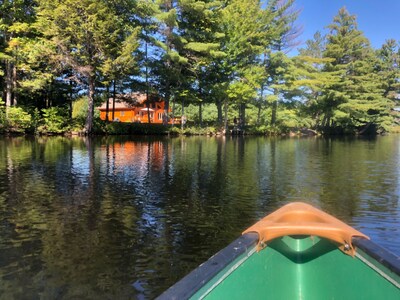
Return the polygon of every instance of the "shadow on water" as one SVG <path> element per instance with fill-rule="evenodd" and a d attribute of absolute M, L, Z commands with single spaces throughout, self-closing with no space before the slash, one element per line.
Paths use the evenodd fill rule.
<path fill-rule="evenodd" d="M 0 293 L 4 299 L 42 298 L 119 299 L 153 298 L 188 272 L 237 237 L 247 227 L 267 213 L 288 202 L 301 200 L 315 205 L 333 214 L 361 230 L 385 246 L 400 254 L 399 206 L 400 182 L 400 136 L 371 139 L 325 139 L 321 138 L 291 139 L 248 137 L 193 137 L 189 138 L 119 137 L 105 137 L 90 139 L 56 137 L 42 138 L 0 138 Z"/>

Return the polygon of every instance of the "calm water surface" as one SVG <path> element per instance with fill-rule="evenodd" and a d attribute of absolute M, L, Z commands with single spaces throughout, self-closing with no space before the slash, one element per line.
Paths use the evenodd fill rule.
<path fill-rule="evenodd" d="M 151 299 L 237 237 L 247 227 L 266 214 L 286 203 L 301 200 L 317 206 L 347 222 L 368 235 L 380 244 L 400 255 L 400 136 L 387 136 L 374 139 L 291 139 L 203 137 L 195 138 L 123 138 L 71 139 L 58 137 L 48 138 L 0 138 L 0 299 Z"/>

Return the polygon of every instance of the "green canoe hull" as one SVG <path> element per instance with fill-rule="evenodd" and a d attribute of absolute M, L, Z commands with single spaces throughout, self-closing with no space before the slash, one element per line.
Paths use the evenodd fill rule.
<path fill-rule="evenodd" d="M 399 258 L 367 240 L 360 241 L 359 245 L 354 241 L 357 247 L 357 253 L 355 257 L 344 254 L 332 241 L 321 238 L 306 236 L 286 236 L 275 239 L 265 248 L 257 253 L 256 246 L 258 236 L 254 234 L 245 234 L 161 295 L 159 299 L 400 299 L 400 277 Z"/>
<path fill-rule="evenodd" d="M 354 258 L 341 252 L 337 247 L 328 240 L 308 237 L 285 237 L 272 241 L 269 246 L 257 253 L 253 249 L 243 255 L 201 289 L 192 297 L 196 299 L 203 298 L 210 299 L 366 299 L 400 299 L 400 289 L 364 262 L 358 256 Z"/>

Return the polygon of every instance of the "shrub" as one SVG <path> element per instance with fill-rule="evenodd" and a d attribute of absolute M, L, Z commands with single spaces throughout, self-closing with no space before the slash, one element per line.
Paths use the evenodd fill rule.
<path fill-rule="evenodd" d="M 39 109 L 38 108 L 34 108 L 32 114 L 32 130 L 35 134 L 37 132 L 41 122 L 41 118 Z"/>
<path fill-rule="evenodd" d="M 10 132 L 21 133 L 25 133 L 32 125 L 32 118 L 30 114 L 26 112 L 23 108 L 19 107 L 10 107 L 6 108 L 7 112 L 6 123 L 6 127 Z"/>
<path fill-rule="evenodd" d="M 175 127 L 170 128 L 169 132 L 170 134 L 187 135 L 214 135 L 218 132 L 217 128 L 210 126 L 206 127 L 202 127 L 188 126 L 183 129 L 182 128 L 173 126 Z"/>
<path fill-rule="evenodd" d="M 400 133 L 400 127 L 399 125 L 395 125 L 393 126 L 389 129 L 390 134 L 391 133 Z"/>
<path fill-rule="evenodd" d="M 250 134 L 261 135 L 265 135 L 270 134 L 274 135 L 275 133 L 276 132 L 271 132 L 271 127 L 266 125 L 258 125 L 260 126 L 255 126 L 250 128 L 249 132 Z"/>
<path fill-rule="evenodd" d="M 72 120 L 71 129 L 74 131 L 82 131 L 85 125 L 87 115 L 88 105 L 87 97 L 86 96 L 82 96 L 74 101 L 72 107 Z M 97 110 L 95 108 L 95 113 L 94 120 L 95 124 L 94 125 L 95 128 L 98 127 L 96 123 L 96 112 Z"/>
<path fill-rule="evenodd" d="M 51 107 L 46 109 L 42 109 L 43 115 L 43 120 L 42 118 L 43 125 L 38 127 L 38 133 L 47 133 L 58 134 L 66 132 L 68 129 L 67 120 L 68 122 L 67 109 L 60 107 Z"/>
<path fill-rule="evenodd" d="M 88 108 L 88 101 L 86 95 L 75 100 L 72 105 L 72 118 L 81 118 L 85 119 L 86 117 L 87 112 Z"/>
<path fill-rule="evenodd" d="M 163 135 L 167 134 L 170 127 L 159 124 L 134 123 L 114 122 L 106 122 L 101 120 L 98 116 L 96 119 L 95 117 L 94 125 L 93 129 L 95 134 L 121 135 Z"/>

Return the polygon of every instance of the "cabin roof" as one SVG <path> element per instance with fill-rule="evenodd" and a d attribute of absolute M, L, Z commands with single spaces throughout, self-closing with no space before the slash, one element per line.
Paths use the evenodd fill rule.
<path fill-rule="evenodd" d="M 134 107 L 135 105 L 131 103 L 126 102 L 119 100 L 116 99 L 115 104 L 115 109 L 126 109 Z M 110 99 L 108 99 L 109 104 L 109 108 L 110 110 L 113 106 L 113 100 L 111 97 Z M 105 102 L 98 108 L 101 110 L 106 110 L 106 102 Z"/>
<path fill-rule="evenodd" d="M 143 104 L 146 100 L 147 99 L 146 94 L 138 93 L 130 93 L 128 94 L 120 94 L 116 95 L 115 108 L 116 109 L 129 109 Z M 103 102 L 101 106 L 97 108 L 100 110 L 106 110 L 106 103 L 108 102 Z M 109 108 L 112 108 L 113 102 L 113 98 L 109 98 L 108 100 L 109 104 Z"/>

